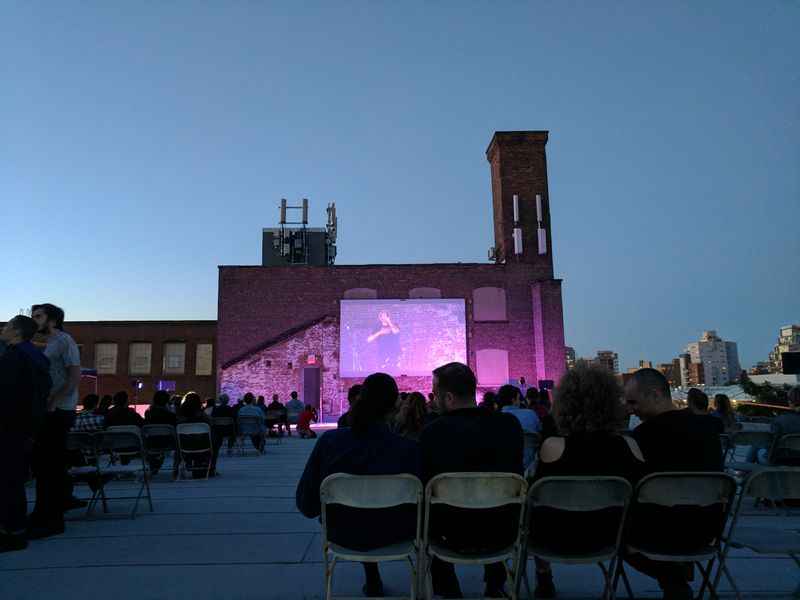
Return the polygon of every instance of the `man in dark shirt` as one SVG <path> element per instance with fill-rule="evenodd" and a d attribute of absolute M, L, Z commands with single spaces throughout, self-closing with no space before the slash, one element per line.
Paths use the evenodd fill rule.
<path fill-rule="evenodd" d="M 134 410 L 129 407 L 129 400 L 127 392 L 121 391 L 115 394 L 111 408 L 105 418 L 105 424 L 106 428 L 114 426 L 128 426 L 132 425 L 141 428 L 145 423 L 144 419 Z"/>
<path fill-rule="evenodd" d="M 337 426 L 338 428 L 350 426 L 350 413 L 354 404 L 358 398 L 360 394 L 362 386 L 359 384 L 355 384 L 349 388 L 347 397 L 348 405 L 348 410 L 340 416 L 337 422 Z"/>
<path fill-rule="evenodd" d="M 279 394 L 273 394 L 271 403 L 266 406 L 267 415 L 266 423 L 271 435 L 272 427 L 277 427 L 277 434 L 282 436 L 284 429 L 288 432 L 289 428 L 288 419 L 288 412 L 286 408 L 279 400 Z"/>
<path fill-rule="evenodd" d="M 20 315 L 12 318 L 4 327 L 0 335 L 6 349 L 0 353 L 0 453 L 2 464 L 0 471 L 0 553 L 25 549 L 28 544 L 25 536 L 27 505 L 25 489 L 33 437 L 45 413 L 47 397 L 52 383 L 49 375 L 50 363 L 43 353 L 30 343 L 38 328 L 35 322 L 27 316 Z"/>
<path fill-rule="evenodd" d="M 357 475 L 408 474 L 420 476 L 419 446 L 415 442 L 392 433 L 386 423 L 393 411 L 399 393 L 394 378 L 378 372 L 365 379 L 359 399 L 353 407 L 351 426 L 328 431 L 319 438 L 309 458 L 296 490 L 296 504 L 302 514 L 312 519 L 321 515 L 320 489 L 322 481 L 333 473 L 345 473 Z M 334 505 L 327 508 L 327 528 L 329 540 L 350 549 L 367 551 L 414 538 L 416 534 L 416 512 L 410 505 L 386 509 L 355 509 Z M 366 577 L 365 594 L 369 596 L 383 596 L 383 589 L 376 563 L 364 563 Z"/>
<path fill-rule="evenodd" d="M 676 410 L 672 402 L 669 385 L 665 377 L 657 370 L 646 368 L 637 371 L 625 386 L 625 398 L 628 409 L 643 421 L 632 433 L 645 458 L 645 468 L 648 473 L 676 471 L 723 471 L 723 457 L 719 434 L 723 433 L 722 421 L 710 415 L 695 414 L 690 410 Z M 673 546 L 676 552 L 708 543 L 719 528 L 723 512 L 719 506 L 670 508 L 668 515 L 656 507 L 640 506 L 638 512 L 632 515 L 633 523 L 631 530 L 635 543 L 637 534 L 641 534 L 645 540 L 639 543 L 646 544 L 646 539 L 658 540 L 659 546 Z M 679 600 L 692 598 L 692 592 L 687 582 L 687 569 L 680 564 L 652 561 L 640 555 L 634 555 L 625 558 L 636 569 L 657 579 L 664 592 L 664 598 Z M 690 540 L 687 532 L 693 533 Z"/>
<path fill-rule="evenodd" d="M 423 429 L 420 440 L 424 484 L 440 473 L 455 472 L 492 472 L 523 473 L 523 434 L 519 421 L 509 414 L 491 412 L 476 405 L 476 379 L 469 366 L 459 363 L 449 363 L 433 371 L 433 390 L 441 416 Z M 512 507 L 477 512 L 447 507 L 434 507 L 431 522 L 432 526 L 431 537 L 438 543 L 461 552 L 484 552 L 503 549 L 511 544 L 516 537 L 519 520 L 519 511 Z M 461 591 L 453 565 L 435 559 L 431 566 L 434 592 L 447 598 L 461 598 Z M 486 597 L 502 597 L 506 575 L 503 563 L 494 563 L 485 567 Z"/>
<path fill-rule="evenodd" d="M 146 424 L 161 424 L 175 426 L 177 418 L 175 414 L 167 408 L 170 398 L 169 392 L 162 390 L 157 390 L 154 395 L 150 407 L 145 412 L 144 420 Z"/>

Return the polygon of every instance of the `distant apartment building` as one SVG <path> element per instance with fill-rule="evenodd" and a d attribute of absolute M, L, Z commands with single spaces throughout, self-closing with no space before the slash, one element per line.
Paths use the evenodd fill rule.
<path fill-rule="evenodd" d="M 704 331 L 699 341 L 688 344 L 686 350 L 690 357 L 690 364 L 702 365 L 703 383 L 707 385 L 727 385 L 738 380 L 741 370 L 739 361 L 737 344 L 720 338 L 714 330 Z M 693 369 L 690 365 L 688 369 Z"/>
<path fill-rule="evenodd" d="M 571 370 L 575 368 L 577 360 L 576 355 L 574 348 L 565 345 L 565 353 L 566 369 Z"/>
<path fill-rule="evenodd" d="M 604 368 L 614 374 L 619 374 L 619 361 L 618 354 L 609 350 L 601 350 L 597 352 L 596 357 L 591 360 L 591 364 L 597 366 Z"/>
<path fill-rule="evenodd" d="M 681 373 L 680 360 L 676 358 L 671 363 L 661 363 L 655 368 L 664 375 L 668 382 L 671 388 L 680 387 L 682 386 Z"/>
<path fill-rule="evenodd" d="M 753 366 L 748 371 L 749 375 L 765 375 L 771 373 L 771 363 L 768 361 L 760 361 Z"/>
<path fill-rule="evenodd" d="M 686 352 L 679 355 L 679 357 L 673 361 L 673 366 L 677 360 L 677 365 L 679 377 L 679 386 L 685 388 L 702 385 L 706 384 L 705 375 L 705 371 L 703 363 L 693 362 L 690 353 Z"/>
<path fill-rule="evenodd" d="M 771 373 L 784 373 L 784 367 L 782 354 L 790 352 L 800 352 L 800 325 L 788 325 L 781 328 L 779 332 L 779 339 L 769 356 L 770 370 Z"/>

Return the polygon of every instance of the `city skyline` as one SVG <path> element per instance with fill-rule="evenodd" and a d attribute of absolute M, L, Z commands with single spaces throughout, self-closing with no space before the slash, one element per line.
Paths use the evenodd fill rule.
<path fill-rule="evenodd" d="M 312 226 L 324 225 L 326 203 L 336 201 L 340 219 L 338 264 L 484 262 L 493 238 L 486 143 L 494 130 L 549 129 L 548 164 L 556 277 L 563 278 L 565 339 L 580 357 L 614 349 L 623 368 L 643 359 L 666 363 L 709 328 L 738 343 L 743 368 L 767 359 L 780 327 L 798 322 L 800 240 L 788 226 L 800 217 L 800 130 L 795 105 L 800 83 L 793 69 L 800 13 L 798 6 L 734 4 L 590 7 L 575 10 L 553 5 L 475 6 L 465 15 L 453 4 L 362 7 L 349 14 L 320 5 L 308 11 L 257 4 L 207 6 L 179 2 L 159 7 L 15 4 L 0 25 L 0 47 L 15 63 L 9 92 L 0 97 L 3 159 L 0 163 L 1 216 L 9 228 L 1 276 L 10 291 L 0 297 L 0 321 L 41 300 L 64 306 L 69 320 L 217 318 L 217 264 L 259 264 L 261 228 L 277 224 L 279 198 L 310 198 Z"/>

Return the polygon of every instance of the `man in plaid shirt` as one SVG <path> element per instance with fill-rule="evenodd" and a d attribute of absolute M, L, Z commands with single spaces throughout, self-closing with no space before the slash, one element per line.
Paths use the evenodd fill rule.
<path fill-rule="evenodd" d="M 83 411 L 77 414 L 71 431 L 78 432 L 92 432 L 104 429 L 105 423 L 104 416 L 94 413 L 99 401 L 99 397 L 95 394 L 89 394 L 83 400 Z"/>

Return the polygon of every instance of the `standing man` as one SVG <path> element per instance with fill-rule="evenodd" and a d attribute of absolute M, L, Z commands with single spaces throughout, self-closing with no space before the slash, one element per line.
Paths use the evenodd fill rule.
<path fill-rule="evenodd" d="M 72 337 L 63 331 L 64 310 L 52 304 L 47 303 L 32 306 L 32 317 L 47 342 L 44 353 L 50 362 L 50 376 L 52 380 L 52 388 L 47 401 L 47 412 L 39 438 L 33 448 L 33 468 L 36 481 L 36 504 L 29 520 L 28 539 L 37 539 L 63 533 L 64 529 L 63 511 L 83 505 L 80 501 L 73 499 L 71 481 L 67 472 L 68 466 L 66 444 L 66 437 L 74 422 L 80 378 L 80 360 L 78 348 Z"/>
<path fill-rule="evenodd" d="M 25 490 L 31 441 L 45 413 L 45 406 L 51 385 L 48 359 L 30 341 L 38 329 L 36 323 L 29 317 L 20 315 L 11 319 L 2 330 L 0 337 L 4 350 L 0 356 L 0 453 L 4 465 L 0 472 L 0 553 L 27 548 L 26 527 L 27 502 Z"/>

